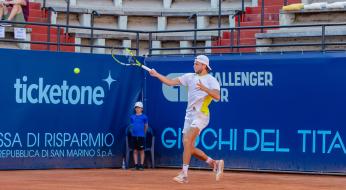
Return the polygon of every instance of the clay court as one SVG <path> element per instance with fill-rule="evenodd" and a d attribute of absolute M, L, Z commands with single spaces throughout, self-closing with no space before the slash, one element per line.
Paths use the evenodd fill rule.
<path fill-rule="evenodd" d="M 148 169 L 144 171 L 113 169 L 58 169 L 56 170 L 26 170 L 0 171 L 0 179 L 1 189 L 10 190 L 20 189 L 31 190 L 65 190 L 69 189 L 78 190 L 92 190 L 90 189 L 105 190 L 113 189 L 122 190 L 128 189 L 153 190 L 169 189 L 190 190 L 195 189 L 199 190 L 206 189 L 225 189 L 246 190 L 250 189 L 263 190 L 275 189 L 284 190 L 298 189 L 303 190 L 317 190 L 346 189 L 346 178 L 342 176 L 312 175 L 260 173 L 240 172 L 225 172 L 223 179 L 219 182 L 216 182 L 211 171 L 199 170 L 191 170 L 189 174 L 189 184 L 178 184 L 172 181 L 172 177 L 176 175 L 179 170 L 175 169 Z"/>

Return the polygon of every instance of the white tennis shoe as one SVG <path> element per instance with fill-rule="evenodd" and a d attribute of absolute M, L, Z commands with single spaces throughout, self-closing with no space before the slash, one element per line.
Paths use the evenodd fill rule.
<path fill-rule="evenodd" d="M 177 176 L 173 178 L 173 180 L 179 183 L 188 183 L 188 179 L 183 172 L 180 172 Z"/>
<path fill-rule="evenodd" d="M 216 179 L 216 181 L 219 181 L 223 175 L 224 165 L 224 160 L 217 160 L 215 165 L 214 168 L 215 175 Z"/>

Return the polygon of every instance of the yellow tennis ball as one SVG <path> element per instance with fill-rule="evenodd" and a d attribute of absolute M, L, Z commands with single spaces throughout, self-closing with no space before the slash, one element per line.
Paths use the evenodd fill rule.
<path fill-rule="evenodd" d="M 79 74 L 80 73 L 80 69 L 78 68 L 74 68 L 74 72 L 75 74 Z"/>

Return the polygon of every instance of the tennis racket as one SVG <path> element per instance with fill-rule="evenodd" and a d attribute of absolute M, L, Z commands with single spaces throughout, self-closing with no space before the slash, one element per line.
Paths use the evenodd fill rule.
<path fill-rule="evenodd" d="M 112 57 L 113 58 L 115 62 L 124 66 L 136 66 L 140 67 L 149 72 L 151 69 L 149 68 L 139 61 L 137 59 L 133 52 L 129 49 L 128 48 L 122 49 L 117 49 L 113 48 L 111 53 Z"/>

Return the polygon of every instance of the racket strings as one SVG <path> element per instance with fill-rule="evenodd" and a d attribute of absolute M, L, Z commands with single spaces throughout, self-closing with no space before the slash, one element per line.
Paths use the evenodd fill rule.
<path fill-rule="evenodd" d="M 124 55 L 125 59 L 129 65 L 133 65 L 136 64 L 134 58 L 129 54 L 125 52 L 124 51 L 123 57 Z"/>
<path fill-rule="evenodd" d="M 114 49 L 116 48 L 112 49 L 112 56 L 115 61 L 122 65 L 127 66 L 134 65 L 132 66 L 137 66 L 141 67 L 143 64 L 139 61 L 136 59 L 135 55 L 131 50 L 126 48 L 127 49 Z"/>

